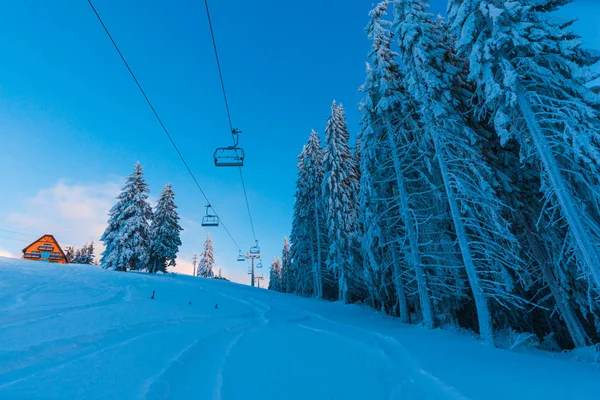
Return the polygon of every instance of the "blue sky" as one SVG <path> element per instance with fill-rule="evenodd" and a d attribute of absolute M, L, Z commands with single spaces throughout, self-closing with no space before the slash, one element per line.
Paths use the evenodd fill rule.
<path fill-rule="evenodd" d="M 198 225 L 206 205 L 84 0 L 58 0 L 50 2 L 25 0 L 3 4 L 0 14 L 0 37 L 4 37 L 0 61 L 0 188 L 0 254 L 19 255 L 26 242 L 44 233 L 54 233 L 61 243 L 79 245 L 98 238 L 106 220 L 106 212 L 136 160 L 142 162 L 154 199 L 167 181 L 173 184 L 185 229 L 180 257 L 181 271 L 187 271 L 194 251 L 199 253 L 207 231 Z M 357 132 L 359 115 L 356 109 L 369 45 L 363 30 L 372 1 L 306 0 L 302 2 L 214 0 L 210 4 L 234 125 L 243 130 L 241 141 L 248 160 L 244 170 L 251 209 L 265 264 L 265 278 L 272 257 L 280 254 L 282 238 L 290 232 L 297 157 L 312 128 L 322 134 L 333 98 L 345 104 L 351 132 Z M 253 242 L 237 170 L 214 168 L 211 157 L 215 147 L 231 143 L 203 4 L 200 0 L 146 1 L 95 0 L 95 4 L 210 199 L 240 246 L 246 250 Z M 599 47 L 600 35 L 596 20 L 600 14 L 600 5 L 593 0 L 578 0 L 562 14 L 581 18 L 575 27 L 584 37 L 588 46 Z M 238 251 L 222 229 L 212 229 L 217 265 L 223 267 L 224 274 L 238 281 L 247 281 L 245 264 L 234 261 Z M 432 11 L 443 12 L 445 1 L 432 0 Z"/>

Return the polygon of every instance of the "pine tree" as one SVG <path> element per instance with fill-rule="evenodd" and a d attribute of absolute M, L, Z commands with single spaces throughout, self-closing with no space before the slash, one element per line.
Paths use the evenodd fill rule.
<path fill-rule="evenodd" d="M 76 249 L 73 256 L 73 263 L 77 264 L 81 264 L 82 256 L 82 249 Z"/>
<path fill-rule="evenodd" d="M 271 265 L 270 270 L 270 277 L 268 289 L 275 291 L 282 292 L 281 271 L 282 267 L 280 258 L 275 257 Z"/>
<path fill-rule="evenodd" d="M 154 211 L 151 229 L 151 237 L 152 239 L 151 246 L 149 272 L 154 273 L 159 271 L 166 272 L 167 267 L 172 267 L 176 265 L 176 258 L 181 245 L 180 232 L 183 230 L 179 224 L 179 218 L 171 184 L 169 183 L 163 189 Z"/>
<path fill-rule="evenodd" d="M 370 12 L 371 21 L 367 27 L 367 34 L 372 43 L 370 55 L 371 63 L 367 65 L 367 78 L 360 90 L 366 94 L 360 106 L 363 116 L 361 121 L 362 129 L 361 139 L 363 143 L 361 170 L 361 217 L 365 232 L 362 243 L 369 288 L 373 301 L 383 302 L 382 293 L 385 289 L 385 278 L 388 273 L 386 263 L 391 263 L 393 279 L 401 320 L 408 321 L 408 307 L 403 273 L 396 243 L 409 243 L 408 248 L 403 252 L 416 281 L 421 311 L 425 325 L 433 328 L 434 320 L 429 291 L 424 271 L 422 255 L 426 248 L 425 243 L 431 239 L 424 234 L 425 230 L 416 219 L 420 212 L 414 203 L 419 199 L 415 190 L 411 190 L 407 181 L 419 183 L 419 169 L 426 170 L 424 153 L 414 146 L 415 140 L 414 136 L 421 128 L 412 116 L 416 114 L 401 85 L 401 78 L 396 54 L 391 49 L 393 34 L 390 30 L 391 23 L 383 18 L 389 5 L 389 1 L 383 1 Z M 432 203 L 436 199 L 428 198 L 424 203 Z M 431 192 L 430 187 L 420 188 L 426 192 Z M 426 239 L 420 244 L 419 237 Z M 426 210 L 426 214 L 431 214 L 430 210 Z M 401 218 L 398 224 L 398 213 Z"/>
<path fill-rule="evenodd" d="M 518 305 L 517 301 L 511 293 L 514 282 L 513 276 L 522 273 L 522 261 L 516 256 L 519 252 L 518 242 L 510 230 L 507 222 L 502 216 L 507 209 L 493 190 L 493 174 L 481 155 L 481 138 L 476 131 L 470 129 L 461 111 L 457 107 L 456 92 L 461 86 L 461 65 L 451 48 L 444 23 L 439 20 L 434 21 L 431 15 L 426 13 L 427 3 L 422 0 L 395 0 L 395 25 L 401 50 L 402 61 L 406 69 L 405 84 L 409 93 L 421 106 L 420 115 L 425 127 L 423 139 L 431 142 L 435 151 L 435 160 L 439 169 L 456 236 L 469 284 L 476 307 L 480 334 L 485 341 L 493 344 L 494 338 L 490 299 L 501 305 Z"/>
<path fill-rule="evenodd" d="M 106 247 L 102 254 L 101 262 L 102 268 L 120 271 L 145 269 L 149 266 L 151 238 L 149 223 L 152 219 L 152 209 L 147 200 L 149 190 L 143 176 L 143 171 L 139 161 L 135 166 L 134 173 L 128 177 L 126 183 L 117 199 L 117 203 L 109 212 L 108 226 L 100 239 Z"/>
<path fill-rule="evenodd" d="M 600 56 L 583 49 L 580 38 L 569 30 L 574 21 L 562 21 L 552 14 L 570 0 L 517 0 L 509 2 L 494 0 L 450 0 L 449 15 L 453 32 L 457 35 L 456 50 L 469 59 L 470 79 L 476 87 L 476 98 L 473 102 L 478 116 L 492 120 L 503 145 L 516 141 L 520 147 L 521 160 L 525 167 L 537 172 L 543 205 L 536 222 L 541 242 L 549 251 L 548 256 L 535 257 L 541 266 L 548 265 L 545 276 L 557 303 L 565 305 L 560 309 L 576 346 L 585 346 L 588 341 L 576 322 L 577 318 L 568 303 L 567 293 L 572 293 L 572 299 L 583 312 L 593 314 L 596 330 L 600 332 L 597 302 L 586 300 L 594 297 L 589 291 L 600 292 L 600 194 L 597 189 L 600 175 L 600 124 L 599 119 L 600 101 L 586 85 L 597 76 L 588 68 L 600 60 Z"/>
<path fill-rule="evenodd" d="M 298 158 L 298 175 L 296 187 L 291 237 L 291 269 L 296 272 L 299 294 L 323 297 L 323 278 L 324 256 L 326 247 L 323 208 L 323 203 L 321 199 L 321 188 L 323 177 L 322 154 L 317 133 L 312 131 L 308 141 Z"/>
<path fill-rule="evenodd" d="M 76 252 L 74 246 L 67 246 L 65 250 L 65 256 L 68 264 L 69 263 L 75 263 L 75 258 Z"/>
<path fill-rule="evenodd" d="M 87 257 L 86 262 L 88 264 L 94 264 L 95 260 L 94 248 L 94 244 L 95 243 L 91 242 L 90 243 L 86 248 Z"/>
<path fill-rule="evenodd" d="M 210 233 L 208 233 L 207 238 L 204 244 L 204 249 L 203 253 L 198 265 L 198 271 L 197 275 L 206 278 L 213 278 L 214 274 L 213 269 L 215 265 L 212 241 Z"/>
<path fill-rule="evenodd" d="M 282 267 L 282 273 L 283 285 L 285 288 L 285 292 L 290 293 L 296 293 L 298 288 L 296 278 L 296 274 L 293 268 L 291 257 L 290 244 L 287 238 L 288 237 L 284 237 L 282 253 L 281 261 Z"/>
<path fill-rule="evenodd" d="M 356 168 L 348 145 L 349 137 L 343 107 L 334 101 L 332 107 L 332 111 L 326 127 L 326 143 L 324 149 L 324 176 L 322 190 L 322 197 L 325 204 L 325 218 L 329 246 L 326 264 L 334 273 L 336 278 L 338 291 L 338 299 L 343 302 L 348 302 L 349 279 L 352 279 L 356 284 L 361 274 L 357 266 L 353 247 L 356 239 L 356 197 L 358 189 L 358 182 L 355 174 Z"/>
<path fill-rule="evenodd" d="M 92 241 L 88 246 L 87 242 L 82 248 L 75 251 L 73 258 L 73 262 L 77 264 L 94 264 L 94 247 Z"/>

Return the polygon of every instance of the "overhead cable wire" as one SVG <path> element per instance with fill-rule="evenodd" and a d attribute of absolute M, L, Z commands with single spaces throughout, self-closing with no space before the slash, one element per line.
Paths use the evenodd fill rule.
<path fill-rule="evenodd" d="M 204 0 L 209 27 L 214 51 L 218 71 L 225 105 L 228 120 L 232 135 L 234 146 L 237 146 L 237 143 L 232 122 L 231 115 L 222 72 L 221 65 L 218 53 L 216 41 L 209 7 L 208 0 Z M 238 167 L 244 195 L 248 215 L 254 240 L 257 241 L 254 225 L 249 203 L 244 179 L 241 167 Z"/>
<path fill-rule="evenodd" d="M 126 59 L 113 38 L 98 12 L 94 6 L 91 0 L 87 1 L 101 25 L 114 47 L 130 74 L 147 103 L 179 157 L 195 184 L 206 201 L 211 207 L 214 213 L 219 219 L 220 224 L 226 232 L 239 251 L 242 250 L 235 240 L 231 233 L 227 228 L 210 202 L 206 194 L 202 188 L 172 137 L 155 108 L 141 85 Z"/>
<path fill-rule="evenodd" d="M 245 182 L 243 177 L 242 168 L 238 167 L 240 175 L 242 186 L 246 204 L 247 209 L 250 223 L 253 236 L 255 241 L 257 241 L 257 236 L 256 238 L 255 230 L 251 213 L 246 189 Z"/>
<path fill-rule="evenodd" d="M 23 239 L 10 237 L 6 236 L 1 236 L 0 234 L 0 238 L 13 240 L 27 243 L 31 242 L 29 240 L 25 240 Z"/>
<path fill-rule="evenodd" d="M 221 66 L 216 43 L 212 22 L 208 2 L 208 0 L 204 0 L 212 41 L 215 57 L 221 85 L 227 116 L 231 132 L 233 138 L 234 131 L 227 97 L 224 82 Z M 235 145 L 235 138 L 234 143 Z"/>
<path fill-rule="evenodd" d="M 35 235 L 22 233 L 20 232 L 9 230 L 1 228 L 0 227 L 0 231 L 24 236 L 35 237 Z"/>

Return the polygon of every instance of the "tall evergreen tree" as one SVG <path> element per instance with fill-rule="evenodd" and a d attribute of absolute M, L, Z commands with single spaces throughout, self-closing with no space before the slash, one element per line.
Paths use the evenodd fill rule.
<path fill-rule="evenodd" d="M 151 246 L 149 272 L 154 273 L 159 271 L 166 272 L 167 267 L 171 267 L 176 265 L 176 258 L 181 245 L 180 232 L 183 230 L 179 224 L 179 218 L 175 201 L 175 196 L 170 183 L 163 188 L 154 211 L 151 230 Z"/>
<path fill-rule="evenodd" d="M 363 147 L 361 169 L 361 210 L 365 233 L 362 242 L 367 274 L 373 298 L 382 302 L 382 292 L 387 272 L 385 266 L 386 260 L 392 263 L 392 273 L 400 316 L 403 321 L 408 321 L 408 307 L 402 268 L 398 255 L 397 243 L 408 243 L 407 249 L 403 253 L 415 278 L 424 326 L 433 327 L 434 321 L 429 291 L 424 269 L 423 252 L 427 249 L 426 242 L 431 240 L 417 219 L 419 212 L 415 204 L 419 197 L 406 181 L 412 182 L 420 191 L 431 192 L 431 188 L 418 179 L 423 170 L 427 170 L 425 152 L 416 147 L 415 135 L 421 128 L 414 117 L 416 113 L 401 84 L 401 78 L 396 54 L 391 49 L 393 34 L 390 30 L 391 23 L 383 18 L 389 6 L 389 0 L 376 5 L 370 14 L 371 19 L 367 28 L 367 34 L 372 43 L 370 55 L 371 64 L 367 64 L 367 78 L 360 90 L 366 94 L 360 106 L 363 116 L 361 122 Z M 424 203 L 432 203 L 436 200 L 430 196 Z M 429 209 L 421 214 L 432 214 Z M 394 218 L 399 214 L 401 218 Z"/>
<path fill-rule="evenodd" d="M 423 139 L 431 142 L 435 151 L 435 160 L 439 169 L 463 262 L 476 307 L 480 334 L 485 341 L 494 343 L 494 334 L 490 299 L 500 305 L 509 303 L 515 306 L 515 299 L 511 292 L 514 282 L 513 277 L 522 271 L 522 262 L 518 257 L 518 242 L 510 230 L 507 221 L 502 217 L 506 208 L 493 190 L 493 174 L 481 154 L 481 138 L 476 131 L 469 128 L 456 101 L 456 90 L 461 87 L 460 74 L 460 60 L 454 55 L 442 22 L 434 20 L 430 14 L 426 13 L 427 5 L 425 0 L 395 0 L 395 25 L 400 45 L 402 61 L 406 69 L 405 82 L 408 92 L 421 106 L 420 115 L 425 127 Z"/>
<path fill-rule="evenodd" d="M 65 256 L 67 260 L 67 263 L 75 263 L 76 250 L 75 250 L 74 246 L 67 246 L 65 250 Z"/>
<path fill-rule="evenodd" d="M 354 161 L 349 148 L 349 134 L 343 108 L 334 101 L 332 107 L 332 111 L 326 126 L 326 141 L 324 149 L 324 176 L 322 190 L 322 195 L 325 206 L 325 217 L 329 247 L 326 264 L 334 273 L 336 278 L 338 291 L 338 299 L 343 302 L 348 302 L 349 279 L 357 279 L 361 274 L 355 263 L 353 246 L 356 238 L 356 198 L 358 186 Z"/>
<path fill-rule="evenodd" d="M 317 132 L 312 131 L 307 144 L 303 148 L 298 161 L 298 175 L 296 187 L 291 237 L 291 265 L 297 276 L 299 292 L 304 295 L 314 295 L 318 297 L 323 297 L 323 281 L 324 255 L 326 251 L 326 244 L 323 205 L 321 198 L 321 188 L 323 177 L 322 153 Z"/>
<path fill-rule="evenodd" d="M 270 277 L 268 289 L 275 291 L 282 292 L 281 271 L 281 261 L 279 258 L 275 257 L 271 265 L 270 270 Z"/>
<path fill-rule="evenodd" d="M 94 251 L 95 251 L 93 242 L 89 242 L 91 243 L 86 247 L 87 259 L 87 264 L 94 264 L 95 260 L 95 256 Z"/>
<path fill-rule="evenodd" d="M 590 292 L 600 292 L 600 193 L 597 189 L 600 175 L 600 124 L 598 115 L 600 101 L 586 85 L 597 76 L 588 68 L 600 60 L 600 55 L 583 50 L 580 38 L 569 30 L 574 21 L 562 21 L 552 13 L 571 0 L 518 0 L 507 2 L 496 0 L 449 0 L 449 16 L 452 28 L 457 37 L 456 50 L 470 61 L 470 79 L 476 87 L 476 97 L 473 104 L 478 115 L 491 119 L 503 144 L 518 143 L 522 162 L 527 168 L 538 172 L 543 207 L 536 222 L 541 243 L 548 249 L 548 257 L 539 251 L 535 257 L 545 273 L 562 315 L 577 346 L 585 346 L 588 341 L 576 322 L 577 317 L 567 302 L 574 301 L 584 314 L 593 314 L 596 330 L 600 333 L 600 321 L 597 302 L 591 300 Z M 566 297 L 565 293 L 572 293 L 572 301 Z"/>
<path fill-rule="evenodd" d="M 298 288 L 296 280 L 296 274 L 293 268 L 291 257 L 290 244 L 287 238 L 288 237 L 284 237 L 282 253 L 281 261 L 282 267 L 282 274 L 283 284 L 285 288 L 285 292 L 290 293 L 296 293 Z"/>
<path fill-rule="evenodd" d="M 102 254 L 101 262 L 102 268 L 120 271 L 145 269 L 149 266 L 151 238 L 149 223 L 152 219 L 152 209 L 148 201 L 148 186 L 144 179 L 142 167 L 138 161 L 133 174 L 128 177 L 125 185 L 117 198 L 117 202 L 109 212 L 108 226 L 100 239 L 106 247 Z"/>
<path fill-rule="evenodd" d="M 207 238 L 204 244 L 204 249 L 200 260 L 198 266 L 198 271 L 197 275 L 206 278 L 211 278 L 215 276 L 213 270 L 215 262 L 214 259 L 214 254 L 212 241 L 210 233 L 208 233 Z"/>

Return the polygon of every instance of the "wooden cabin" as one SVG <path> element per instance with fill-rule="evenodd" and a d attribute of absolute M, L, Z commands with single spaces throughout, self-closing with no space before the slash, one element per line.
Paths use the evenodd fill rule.
<path fill-rule="evenodd" d="M 46 234 L 22 250 L 23 254 L 23 259 L 27 260 L 54 263 L 63 264 L 67 264 L 67 259 L 65 254 L 56 240 L 53 235 Z"/>

